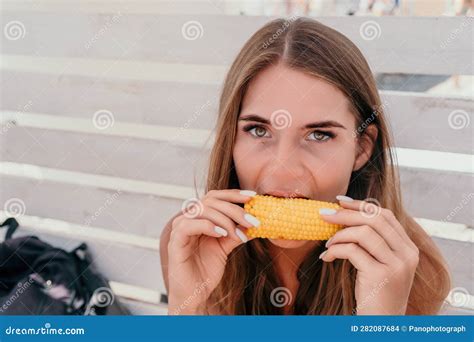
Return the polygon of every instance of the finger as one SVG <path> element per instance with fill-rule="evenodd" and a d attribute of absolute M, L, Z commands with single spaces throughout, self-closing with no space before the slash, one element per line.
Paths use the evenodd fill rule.
<path fill-rule="evenodd" d="M 216 229 L 216 225 L 212 222 L 206 219 L 186 219 L 181 222 L 172 229 L 170 235 L 170 244 L 179 248 L 183 248 L 190 242 L 191 238 L 196 236 L 205 235 L 217 238 L 223 237 L 227 234 L 220 229 Z"/>
<path fill-rule="evenodd" d="M 412 241 L 408 235 L 406 230 L 405 229 L 400 223 L 391 210 L 386 209 L 382 209 L 382 213 L 386 219 L 397 231 L 408 245 L 413 247 L 416 248 L 416 246 L 413 241 Z"/>
<path fill-rule="evenodd" d="M 344 243 L 356 243 L 369 253 L 378 261 L 384 264 L 388 264 L 393 260 L 395 260 L 395 255 L 386 242 L 373 228 L 367 225 L 362 226 L 348 227 L 338 231 L 326 244 L 326 248 L 333 244 Z"/>
<path fill-rule="evenodd" d="M 229 255 L 235 248 L 248 242 L 254 239 L 254 237 L 248 237 L 246 233 L 245 232 L 247 229 L 241 226 L 236 227 L 236 231 L 241 239 L 237 241 L 233 239 L 227 238 L 220 239 L 218 240 L 222 248 L 226 254 L 227 255 Z"/>
<path fill-rule="evenodd" d="M 327 222 L 332 223 L 341 224 L 345 226 L 355 226 L 368 225 L 374 228 L 377 232 L 387 243 L 392 250 L 397 251 L 404 250 L 406 244 L 405 242 L 390 224 L 382 215 L 370 216 L 357 210 L 353 210 L 343 208 L 338 210 L 334 215 L 321 213 L 321 217 Z"/>
<path fill-rule="evenodd" d="M 351 198 L 346 196 L 340 197 L 338 196 L 339 203 L 343 208 L 361 211 L 362 212 L 367 212 L 368 216 L 373 216 L 381 214 L 391 225 L 397 232 L 400 236 L 406 243 L 410 244 L 411 241 L 407 234 L 405 230 L 400 224 L 394 215 L 390 210 L 383 208 L 369 201 L 355 200 L 350 201 Z"/>
<path fill-rule="evenodd" d="M 198 218 L 203 218 L 212 221 L 215 225 L 225 229 L 229 234 L 231 238 L 238 242 L 241 242 L 241 238 L 237 235 L 236 230 L 236 225 L 234 221 L 220 211 L 208 205 L 204 206 L 203 205 L 203 209 Z"/>
<path fill-rule="evenodd" d="M 247 228 L 256 227 L 260 226 L 260 221 L 254 216 L 248 213 L 246 213 L 244 209 L 237 205 L 223 200 L 219 200 L 214 198 L 208 198 L 205 203 L 206 205 L 215 209 L 219 211 L 231 219 L 238 224 L 243 226 Z"/>
<path fill-rule="evenodd" d="M 256 192 L 251 190 L 229 189 L 225 189 L 223 190 L 210 190 L 205 196 L 207 199 L 208 197 L 235 203 L 244 203 L 250 200 L 254 196 L 256 195 Z"/>
<path fill-rule="evenodd" d="M 348 259 L 354 267 L 358 270 L 366 271 L 370 271 L 381 265 L 372 256 L 355 243 L 342 243 L 336 244 L 330 246 L 326 251 L 321 254 L 320 258 L 326 262 L 331 262 L 337 259 Z"/>

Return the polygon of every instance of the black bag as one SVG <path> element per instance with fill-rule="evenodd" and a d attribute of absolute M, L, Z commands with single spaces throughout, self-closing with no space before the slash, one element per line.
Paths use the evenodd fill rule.
<path fill-rule="evenodd" d="M 8 218 L 0 227 L 8 227 L 5 239 L 0 245 L 0 315 L 129 315 L 130 313 L 118 300 L 110 288 L 107 279 L 93 269 L 92 260 L 85 242 L 70 252 L 52 246 L 35 236 L 11 238 L 19 223 L 13 218 Z"/>

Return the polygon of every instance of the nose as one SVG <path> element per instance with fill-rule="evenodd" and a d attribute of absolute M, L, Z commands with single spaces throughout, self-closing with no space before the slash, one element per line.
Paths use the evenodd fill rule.
<path fill-rule="evenodd" d="M 273 158 L 281 162 L 285 162 L 289 161 L 293 158 L 296 153 L 296 149 L 294 145 L 290 143 L 287 139 L 281 139 L 277 145 L 275 150 L 271 152 L 275 155 L 273 155 Z"/>
<path fill-rule="evenodd" d="M 298 151 L 298 148 L 291 144 L 281 141 L 273 152 L 272 158 L 269 159 L 271 165 L 270 169 L 274 177 L 278 178 L 283 181 L 287 181 L 291 184 L 295 184 L 294 179 L 304 176 L 304 162 L 301 157 Z"/>

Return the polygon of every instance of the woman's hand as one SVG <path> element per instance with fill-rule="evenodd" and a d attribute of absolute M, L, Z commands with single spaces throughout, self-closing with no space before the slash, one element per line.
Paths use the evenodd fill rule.
<path fill-rule="evenodd" d="M 324 220 L 331 223 L 341 224 L 347 227 L 337 232 L 326 244 L 327 250 L 322 253 L 320 258 L 326 262 L 331 262 L 336 259 L 348 259 L 357 270 L 355 293 L 357 304 L 357 315 L 402 315 L 406 313 L 408 299 L 418 263 L 418 248 L 410 239 L 401 225 L 391 211 L 366 201 L 353 200 L 345 196 L 338 197 L 340 204 L 343 208 L 331 215 L 322 215 Z"/>
<path fill-rule="evenodd" d="M 185 202 L 182 215 L 177 216 L 172 223 L 168 251 L 169 260 L 168 265 L 169 289 L 168 310 L 169 314 L 194 314 L 199 313 L 210 294 L 219 283 L 223 275 L 228 256 L 234 248 L 243 243 L 247 242 L 248 238 L 245 234 L 246 229 L 260 224 L 257 219 L 243 210 L 245 209 L 234 203 L 246 203 L 255 193 L 251 191 L 243 191 L 236 189 L 230 190 L 212 190 L 199 200 L 195 199 Z"/>

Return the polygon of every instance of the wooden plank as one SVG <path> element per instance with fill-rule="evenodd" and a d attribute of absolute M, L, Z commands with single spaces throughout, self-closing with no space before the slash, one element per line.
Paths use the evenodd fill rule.
<path fill-rule="evenodd" d="M 426 169 L 436 171 L 441 171 L 474 174 L 474 154 L 466 154 L 446 152 L 400 148 L 392 148 L 391 150 L 394 157 L 394 163 L 403 168 Z"/>
<path fill-rule="evenodd" d="M 132 315 L 168 315 L 167 306 L 164 305 L 162 306 L 131 300 L 124 298 L 120 298 L 121 302 L 129 309 Z"/>
<path fill-rule="evenodd" d="M 96 186 L 91 186 L 63 183 L 59 180 L 40 180 L 1 175 L 0 179 L 1 187 L 0 198 L 1 208 L 5 207 L 8 200 L 15 198 L 21 199 L 20 205 L 25 214 L 35 216 L 52 218 L 86 226 L 94 226 L 119 232 L 133 234 L 158 239 L 162 229 L 171 217 L 180 211 L 184 200 L 162 198 L 155 195 L 143 193 L 132 193 L 111 188 Z M 12 199 L 9 203 L 15 203 Z"/>
<path fill-rule="evenodd" d="M 435 237 L 441 240 L 451 240 L 455 241 L 462 242 L 474 243 L 474 231 L 473 227 L 469 227 L 463 224 L 448 222 L 439 221 L 421 218 L 415 218 L 416 221 L 421 225 L 428 235 Z"/>
<path fill-rule="evenodd" d="M 0 105 L 3 121 L 9 116 L 20 125 L 41 125 L 46 128 L 56 125 L 64 129 L 84 130 L 84 126 L 94 129 L 92 119 L 95 113 L 105 109 L 114 122 L 113 126 L 98 132 L 105 134 L 131 134 L 135 132 L 151 138 L 160 137 L 174 137 L 151 126 L 158 125 L 186 128 L 179 137 L 179 141 L 185 143 L 204 142 L 216 124 L 219 89 L 218 85 L 205 85 L 190 83 L 101 79 L 89 77 L 63 76 L 28 73 L 4 72 L 4 81 L 9 87 L 2 87 L 0 96 L 4 99 Z M 381 95 L 395 142 L 395 146 L 416 149 L 434 150 L 458 153 L 472 153 L 474 130 L 473 122 L 474 102 L 467 98 L 446 98 L 439 96 L 405 92 L 382 91 Z M 124 122 L 139 125 L 131 126 L 118 131 Z M 82 119 L 87 121 L 78 121 L 74 119 Z"/>
<path fill-rule="evenodd" d="M 381 93 L 383 103 L 386 108 L 386 112 L 394 139 L 395 146 L 408 148 L 472 154 L 474 143 L 474 116 L 474 101 L 470 98 L 451 98 L 415 93 L 386 91 Z"/>
<path fill-rule="evenodd" d="M 58 182 L 72 184 L 76 186 L 94 187 L 100 189 L 110 189 L 114 191 L 123 191 L 135 194 L 146 194 L 158 196 L 165 198 L 181 199 L 195 196 L 199 189 L 193 189 L 188 187 L 159 183 L 154 183 L 124 178 L 82 173 L 73 171 L 41 167 L 29 164 L 19 164 L 8 162 L 0 162 L 0 174 L 5 176 L 24 177 L 41 182 L 47 180 L 54 182 Z"/>
<path fill-rule="evenodd" d="M 198 147 L 204 146 L 214 139 L 213 133 L 207 130 L 185 128 L 187 126 L 179 127 L 137 124 L 121 122 L 115 122 L 111 113 L 104 111 L 98 111 L 91 121 L 91 119 L 68 118 L 43 114 L 35 114 L 20 112 L 0 112 L 0 124 L 4 124 L 7 128 L 2 128 L 2 134 L 15 125 L 21 126 L 40 128 L 73 132 L 79 132 L 102 135 L 107 135 L 125 137 L 136 137 L 144 139 L 149 139 L 167 142 L 171 144 Z"/>
<path fill-rule="evenodd" d="M 456 307 L 453 307 L 449 305 L 445 305 L 441 310 L 439 314 L 440 315 L 473 315 L 473 310 L 460 308 Z"/>
<path fill-rule="evenodd" d="M 20 72 L 34 72 L 59 76 L 64 75 L 76 75 L 88 77 L 104 77 L 131 81 L 132 80 L 142 80 L 167 82 L 178 81 L 184 83 L 213 84 L 217 84 L 221 83 L 228 67 L 215 65 L 150 62 L 127 60 L 101 59 L 92 59 L 77 57 L 64 58 L 58 57 L 33 57 L 25 55 L 1 54 L 0 67 L 3 70 L 14 70 Z"/>
<path fill-rule="evenodd" d="M 218 14 L 229 13 L 229 10 L 235 8 L 231 13 L 239 15 L 239 5 L 232 2 L 224 1 L 194 0 L 139 0 L 141 1 L 133 0 L 95 0 L 91 1 L 75 0 L 65 2 L 62 0 L 46 0 L 36 1 L 32 3 L 31 0 L 2 0 L 2 10 L 15 11 L 31 11 L 32 9 L 37 12 L 58 12 L 66 15 L 71 12 L 90 13 L 108 13 L 112 12 L 133 13 L 151 13 L 163 15 L 175 14 Z"/>
<path fill-rule="evenodd" d="M 472 214 L 474 208 L 473 173 L 444 172 L 421 169 L 400 168 L 400 173 L 402 192 L 402 198 L 405 206 L 412 216 L 447 222 L 462 223 L 472 227 L 474 226 L 474 218 Z"/>
<path fill-rule="evenodd" d="M 86 173 L 120 177 L 158 183 L 171 184 L 190 187 L 196 182 L 199 188 L 204 187 L 209 151 L 195 147 L 188 147 L 172 144 L 168 142 L 112 136 L 68 132 L 13 126 L 9 128 L 5 126 L 0 126 L 0 131 L 4 128 L 4 134 L 0 134 L 0 160 L 19 163 L 26 163 L 41 166 Z"/>
<path fill-rule="evenodd" d="M 132 315 L 167 315 L 167 304 L 160 301 L 161 297 L 161 293 L 158 291 L 113 281 L 108 282 L 112 290 L 122 304 L 126 306 L 130 311 Z"/>
<path fill-rule="evenodd" d="M 474 244 L 471 242 L 465 242 L 433 237 L 433 240 L 440 249 L 446 261 L 447 261 L 452 278 L 452 288 L 461 288 L 472 295 L 474 292 L 474 267 L 473 269 L 474 261 Z M 473 301 L 472 305 L 474 305 Z"/>
<path fill-rule="evenodd" d="M 50 115 L 92 119 L 94 113 L 101 109 L 110 110 L 116 122 L 128 122 L 141 124 L 162 125 L 202 129 L 210 129 L 214 127 L 217 117 L 217 110 L 219 90 L 220 86 L 216 84 L 212 85 L 189 83 L 169 82 L 134 80 L 125 80 L 67 75 L 56 75 L 36 73 L 26 73 L 2 70 L 3 83 L 9 87 L 1 87 L 0 92 L 1 99 L 0 109 L 18 111 L 26 113 L 46 113 Z"/>
<path fill-rule="evenodd" d="M 94 241 L 108 243 L 158 252 L 159 239 L 147 237 L 135 234 L 133 231 L 113 231 L 95 226 L 90 223 L 82 224 L 77 224 L 57 219 L 37 216 L 25 215 L 26 211 L 22 212 L 14 212 L 10 211 L 11 205 L 5 205 L 5 210 L 0 211 L 0 214 L 3 220 L 10 216 L 16 217 L 20 225 L 25 227 L 29 227 L 33 229 L 37 232 L 67 238 L 72 236 L 76 239 L 90 239 L 93 235 Z M 17 205 L 23 205 L 23 203 L 17 199 Z"/>
<path fill-rule="evenodd" d="M 130 14 L 117 16 L 112 9 L 112 13 L 85 14 L 76 12 L 66 16 L 54 13 L 27 11 L 4 11 L 3 15 L 5 22 L 16 20 L 22 22 L 25 28 L 35 27 L 35 33 L 27 35 L 19 40 L 9 40 L 2 36 L 2 52 L 6 54 L 35 55 L 67 58 L 85 56 L 89 58 L 108 59 L 150 60 L 163 62 L 229 65 L 247 39 L 262 26 L 276 17 L 256 16 L 191 15 L 158 16 L 154 14 Z M 374 72 L 397 73 L 438 74 L 472 74 L 474 69 L 470 47 L 473 31 L 469 17 L 354 17 L 317 17 L 319 21 L 338 30 L 349 37 L 364 52 Z M 191 35 L 183 34 L 183 27 L 191 22 L 195 30 Z M 34 60 L 26 61 L 22 67 L 38 64 Z M 70 33 L 66 36 L 62 34 L 65 30 Z M 229 41 L 229 33 L 233 37 Z"/>
<path fill-rule="evenodd" d="M 1 109 L 17 110 L 28 113 L 36 112 L 62 116 L 84 118 L 92 118 L 94 113 L 102 108 L 111 111 L 116 121 L 163 125 L 192 128 L 211 129 L 215 124 L 219 89 L 219 85 L 208 85 L 189 83 L 149 81 L 135 81 L 74 76 L 62 76 L 34 73 L 20 73 L 8 71 L 2 71 L 2 77 L 5 83 L 10 86 L 0 88 L 0 94 L 2 98 Z M 56 101 L 49 101 L 52 97 Z"/>
<path fill-rule="evenodd" d="M 161 300 L 161 293 L 155 290 L 150 289 L 113 281 L 109 281 L 110 286 L 114 293 L 118 296 L 132 300 L 137 301 L 144 302 L 156 305 L 162 305 Z"/>

